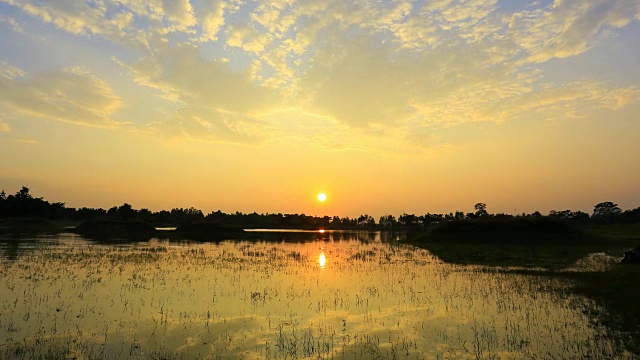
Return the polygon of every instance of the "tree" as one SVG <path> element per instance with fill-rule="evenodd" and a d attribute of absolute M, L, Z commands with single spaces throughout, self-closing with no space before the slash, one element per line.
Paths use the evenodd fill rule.
<path fill-rule="evenodd" d="M 484 203 L 476 203 L 474 206 L 475 211 L 476 209 L 475 215 L 478 217 L 482 217 L 488 215 L 488 214 L 486 210 L 487 205 Z"/>
<path fill-rule="evenodd" d="M 414 214 L 409 214 L 403 213 L 403 214 L 399 216 L 398 221 L 399 224 L 406 227 L 417 227 L 418 225 L 418 217 Z"/>
<path fill-rule="evenodd" d="M 389 227 L 393 227 L 397 225 L 397 223 L 396 218 L 392 215 L 384 215 L 380 217 L 379 221 L 379 225 L 382 227 L 388 228 Z"/>
<path fill-rule="evenodd" d="M 15 197 L 19 199 L 31 199 L 32 197 L 29 193 L 29 188 L 22 186 L 21 190 L 20 190 L 16 193 Z"/>
<path fill-rule="evenodd" d="M 124 204 L 117 208 L 117 213 L 120 218 L 126 220 L 130 220 L 134 218 L 135 218 L 137 212 L 133 209 L 132 205 L 128 204 L 129 203 L 124 203 Z"/>
<path fill-rule="evenodd" d="M 371 216 L 367 214 L 362 214 L 364 215 L 360 215 L 357 219 L 357 226 L 360 227 L 364 226 L 366 227 L 370 227 L 375 225 L 375 219 Z"/>
<path fill-rule="evenodd" d="M 598 218 L 609 218 L 620 215 L 622 212 L 618 205 L 611 202 L 603 202 L 594 206 L 594 211 L 592 216 Z"/>

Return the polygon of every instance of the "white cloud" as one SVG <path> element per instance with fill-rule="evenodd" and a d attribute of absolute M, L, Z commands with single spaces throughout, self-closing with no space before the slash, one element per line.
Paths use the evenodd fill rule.
<path fill-rule="evenodd" d="M 640 17 L 640 3 L 636 0 L 554 1 L 551 5 L 529 4 L 523 10 L 503 11 L 496 0 L 364 1 L 324 0 L 281 0 L 266 2 L 248 2 L 240 0 L 152 0 L 144 3 L 136 0 L 70 1 L 0 0 L 64 31 L 83 36 L 101 36 L 132 51 L 119 60 L 138 83 L 161 90 L 180 110 L 154 126 L 188 138 L 252 142 L 268 137 L 273 128 L 262 121 L 264 115 L 283 106 L 331 119 L 340 125 L 331 131 L 352 131 L 373 136 L 379 134 L 418 143 L 421 135 L 431 143 L 437 142 L 430 125 L 485 121 L 508 122 L 530 113 L 539 120 L 580 116 L 593 108 L 615 109 L 638 100 L 637 88 L 588 79 L 551 84 L 540 71 L 539 64 L 555 58 L 565 59 L 584 53 Z M 120 103 L 107 84 L 93 76 L 72 75 L 68 71 L 58 72 L 58 78 L 41 75 L 25 79 L 19 69 L 3 65 L 0 86 L 16 90 L 15 95 L 0 95 L 3 101 L 18 110 L 78 123 L 113 125 L 109 117 Z M 65 84 L 64 77 L 78 76 L 82 81 L 73 86 Z M 86 104 L 103 99 L 95 108 L 75 104 L 73 97 Z M 45 95 L 48 88 L 62 87 L 61 92 Z M 75 93 L 82 88 L 94 89 L 88 93 Z M 69 115 L 75 105 L 80 115 Z"/>
<path fill-rule="evenodd" d="M 224 1 L 217 0 L 219 1 L 207 1 L 202 4 L 203 9 L 200 15 L 201 21 L 201 34 L 200 41 L 214 41 L 218 40 L 218 33 L 225 23 L 225 13 L 228 7 L 229 9 L 229 4 Z"/>
<path fill-rule="evenodd" d="M 184 105 L 174 116 L 156 125 L 160 128 L 167 129 L 175 134 L 180 134 L 194 138 L 229 140 L 237 140 L 243 142 L 254 142 L 265 135 L 263 125 L 256 119 L 258 115 L 268 112 L 279 104 L 278 96 L 270 90 L 254 83 L 246 72 L 236 72 L 231 70 L 226 62 L 204 59 L 193 46 L 184 45 L 177 48 L 166 48 L 152 57 L 147 57 L 140 60 L 130 68 L 139 83 L 161 90 Z"/>
<path fill-rule="evenodd" d="M 12 17 L 4 15 L 0 15 L 0 24 L 8 24 L 14 32 L 19 33 L 24 33 L 24 30 L 16 20 Z"/>
<path fill-rule="evenodd" d="M 228 38 L 227 43 L 229 46 L 241 48 L 247 52 L 259 54 L 265 50 L 272 42 L 272 37 L 267 33 L 261 33 L 252 27 L 248 26 L 229 26 L 227 30 L 227 36 Z"/>
<path fill-rule="evenodd" d="M 0 61 L 0 77 L 4 77 L 10 79 L 15 79 L 15 78 L 24 76 L 25 72 L 20 68 L 2 61 Z"/>
<path fill-rule="evenodd" d="M 111 119 L 110 115 L 120 107 L 120 100 L 105 81 L 80 69 L 75 68 L 58 71 L 40 73 L 27 77 L 16 79 L 0 76 L 0 101 L 18 113 L 30 116 L 55 119 L 61 121 L 83 125 L 102 127 L 117 127 L 119 123 Z"/>
<path fill-rule="evenodd" d="M 635 0 L 624 0 L 612 1 L 606 0 L 586 1 L 588 2 L 559 0 L 546 8 L 525 11 L 514 15 L 510 23 L 509 35 L 528 55 L 527 60 L 531 62 L 544 62 L 553 58 L 565 58 L 581 54 L 597 44 L 597 41 L 607 34 L 606 29 L 620 28 L 627 25 L 640 14 L 640 3 Z"/>
<path fill-rule="evenodd" d="M 183 31 L 195 25 L 196 24 L 196 20 L 193 14 L 193 9 L 189 1 L 190 0 L 162 0 L 164 14 L 170 23 L 174 24 L 179 29 Z"/>

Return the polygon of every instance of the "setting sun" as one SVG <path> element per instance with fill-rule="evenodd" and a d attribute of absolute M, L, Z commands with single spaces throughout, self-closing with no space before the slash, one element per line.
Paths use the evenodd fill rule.
<path fill-rule="evenodd" d="M 322 202 L 326 201 L 327 197 L 325 193 L 319 193 L 317 197 L 318 201 Z"/>

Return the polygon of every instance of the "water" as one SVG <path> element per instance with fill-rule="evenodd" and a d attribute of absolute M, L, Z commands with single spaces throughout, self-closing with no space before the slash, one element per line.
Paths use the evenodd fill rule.
<path fill-rule="evenodd" d="M 146 359 L 237 358 L 248 359 L 335 358 L 342 359 L 399 358 L 422 359 L 443 358 L 496 359 L 617 358 L 632 357 L 621 350 L 614 338 L 588 316 L 595 304 L 568 291 L 570 283 L 559 278 L 522 274 L 491 268 L 445 264 L 425 250 L 398 244 L 395 234 L 338 232 L 332 233 L 264 233 L 269 242 L 172 243 L 160 240 L 131 244 L 97 244 L 72 234 L 19 240 L 0 237 L 0 358 L 71 358 Z"/>

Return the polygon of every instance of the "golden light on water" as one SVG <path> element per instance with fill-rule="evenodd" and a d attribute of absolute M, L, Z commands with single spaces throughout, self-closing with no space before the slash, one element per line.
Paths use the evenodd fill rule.
<path fill-rule="evenodd" d="M 324 269 L 326 264 L 326 257 L 324 253 L 325 252 L 321 252 L 318 258 L 318 262 L 321 268 Z"/>

